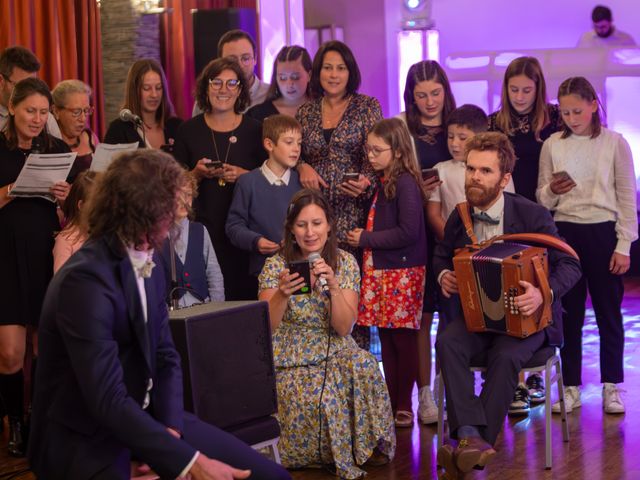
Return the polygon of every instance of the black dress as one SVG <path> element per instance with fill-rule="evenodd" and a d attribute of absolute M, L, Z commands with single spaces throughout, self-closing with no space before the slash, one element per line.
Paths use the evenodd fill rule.
<path fill-rule="evenodd" d="M 553 133 L 561 129 L 561 122 L 558 105 L 548 104 L 550 122 L 540 133 L 540 141 L 536 140 L 534 130 L 531 124 L 532 114 L 514 115 L 512 119 L 513 128 L 511 132 L 501 132 L 507 134 L 513 145 L 517 159 L 512 176 L 516 193 L 536 202 L 535 192 L 537 188 L 539 167 L 539 159 L 543 142 Z M 489 115 L 489 131 L 502 131 L 496 123 L 497 111 Z"/>
<path fill-rule="evenodd" d="M 201 158 L 224 161 L 228 150 L 227 163 L 249 170 L 259 167 L 268 156 L 262 145 L 262 133 L 260 123 L 244 114 L 240 125 L 232 132 L 213 132 L 205 122 L 204 115 L 200 114 L 184 122 L 178 130 L 174 151 L 174 157 L 191 171 Z M 194 200 L 194 207 L 197 221 L 205 225 L 210 235 L 224 278 L 226 300 L 255 300 L 257 296 L 257 282 L 255 277 L 249 276 L 249 254 L 233 246 L 225 235 L 225 225 L 233 194 L 235 183 L 227 183 L 223 186 L 219 185 L 217 178 L 210 179 L 204 178 L 200 183 L 197 196 Z M 228 143 L 232 134 L 238 139 L 235 143 Z M 217 147 L 217 154 L 212 138 L 214 134 Z"/>
<path fill-rule="evenodd" d="M 15 198 L 0 209 L 0 263 L 1 267 L 0 284 L 0 300 L 3 310 L 0 320 L 0 325 L 37 325 L 44 296 L 53 272 L 53 259 L 54 233 L 60 229 L 55 203 L 41 198 Z M 4 134 L 0 134 L 0 186 L 8 185 L 16 180 L 30 152 L 20 149 L 8 150 Z M 43 153 L 61 153 L 70 151 L 69 147 L 62 140 L 49 136 L 50 146 Z"/>
<path fill-rule="evenodd" d="M 272 100 L 267 100 L 260 104 L 253 106 L 244 114 L 262 123 L 267 117 L 278 114 L 280 113 L 274 105 Z"/>
<path fill-rule="evenodd" d="M 429 168 L 433 168 L 437 163 L 448 160 L 451 156 L 448 149 L 446 129 L 442 126 L 433 127 L 421 126 L 420 137 L 414 137 L 418 162 L 421 169 Z M 439 288 L 432 267 L 433 256 L 436 242 L 436 238 L 425 216 L 427 243 L 427 270 L 423 308 L 424 312 L 432 313 L 438 310 Z"/>
<path fill-rule="evenodd" d="M 134 124 L 130 122 L 125 122 L 117 118 L 110 123 L 104 138 L 104 143 L 109 144 L 130 143 L 139 142 L 139 148 L 145 148 L 145 144 L 142 138 Z M 164 127 L 165 145 L 173 145 L 176 137 L 178 128 L 182 124 L 182 120 L 176 117 L 171 117 L 166 122 Z"/>

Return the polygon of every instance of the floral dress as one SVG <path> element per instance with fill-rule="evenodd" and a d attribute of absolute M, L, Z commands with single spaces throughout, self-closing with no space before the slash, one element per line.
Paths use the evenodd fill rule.
<path fill-rule="evenodd" d="M 370 353 L 359 348 L 351 336 L 340 337 L 329 326 L 330 299 L 325 295 L 315 291 L 311 294 L 291 296 L 282 321 L 273 334 L 273 346 L 279 408 L 277 416 L 281 427 L 279 446 L 282 463 L 286 468 L 296 468 L 334 462 L 338 476 L 351 480 L 359 477 L 365 472 L 358 467 L 367 461 L 376 448 L 391 459 L 395 454 L 396 440 L 391 407 L 387 389 L 376 360 Z M 337 272 L 340 288 L 359 291 L 359 271 L 354 256 L 340 250 Z M 278 287 L 278 275 L 286 267 L 282 255 L 276 255 L 267 259 L 259 278 L 260 291 Z M 319 433 L 322 437 L 320 450 L 318 444 Z"/>
<path fill-rule="evenodd" d="M 302 127 L 302 150 L 301 159 L 313 167 L 329 186 L 322 191 L 327 197 L 335 215 L 337 236 L 340 247 L 354 254 L 355 250 L 346 243 L 346 233 L 355 228 L 360 228 L 365 224 L 366 211 L 377 181 L 376 176 L 367 159 L 364 149 L 367 135 L 375 123 L 382 119 L 379 102 L 374 98 L 359 94 L 354 94 L 345 110 L 341 120 L 333 132 L 328 143 L 323 136 L 321 99 L 310 101 L 301 106 L 296 115 Z M 351 197 L 339 191 L 337 187 L 342 181 L 344 174 L 350 172 L 363 173 L 373 184 L 358 198 Z"/>
<path fill-rule="evenodd" d="M 426 266 L 392 269 L 374 269 L 373 254 L 371 248 L 365 248 L 363 252 L 363 274 L 361 295 L 358 310 L 358 325 L 375 326 L 385 328 L 404 328 L 419 329 L 422 316 L 423 298 L 426 270 Z M 375 196 L 367 218 L 366 231 L 373 231 L 378 192 Z"/>

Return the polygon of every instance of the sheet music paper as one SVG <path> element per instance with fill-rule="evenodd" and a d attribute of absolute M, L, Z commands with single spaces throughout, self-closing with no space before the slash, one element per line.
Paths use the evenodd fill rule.
<path fill-rule="evenodd" d="M 30 154 L 27 158 L 23 167 L 8 196 L 15 197 L 40 197 L 55 202 L 55 198 L 49 189 L 56 183 L 66 180 L 77 155 L 76 151 L 67 153 L 51 154 Z"/>
<path fill-rule="evenodd" d="M 132 142 L 134 143 L 120 144 L 109 144 L 101 143 L 97 145 L 90 168 L 91 171 L 101 172 L 106 170 L 115 156 L 120 153 L 125 152 L 133 151 L 137 149 L 139 145 L 139 142 Z"/>

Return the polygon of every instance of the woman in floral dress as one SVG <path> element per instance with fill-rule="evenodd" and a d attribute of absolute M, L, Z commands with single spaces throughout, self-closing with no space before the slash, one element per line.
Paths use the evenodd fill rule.
<path fill-rule="evenodd" d="M 360 278 L 358 266 L 353 255 L 337 248 L 333 219 L 327 200 L 317 190 L 303 189 L 293 197 L 285 225 L 285 239 L 281 253 L 267 259 L 259 279 L 260 287 L 259 299 L 269 301 L 279 406 L 278 418 L 281 426 L 280 448 L 283 465 L 290 468 L 334 464 L 338 475 L 343 478 L 356 479 L 365 473 L 360 467 L 366 463 L 377 464 L 393 459 L 396 443 L 391 406 L 386 386 L 374 357 L 357 346 L 350 333 L 356 319 Z M 310 279 L 310 294 L 292 295 L 303 285 L 304 279 L 297 273 L 291 274 L 287 266 L 294 261 L 306 260 L 315 251 L 322 257 L 312 263 Z"/>

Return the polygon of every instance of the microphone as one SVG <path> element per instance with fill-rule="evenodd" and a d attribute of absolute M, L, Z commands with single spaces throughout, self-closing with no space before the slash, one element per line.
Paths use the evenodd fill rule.
<path fill-rule="evenodd" d="M 317 280 L 317 284 L 319 285 L 321 292 L 325 292 L 329 291 L 329 287 L 325 278 L 320 276 L 318 276 Z M 322 258 L 320 254 L 316 252 L 309 254 L 308 260 L 311 267 L 314 263 Z"/>
<path fill-rule="evenodd" d="M 128 109 L 122 109 L 119 114 L 119 117 L 121 121 L 133 123 L 138 126 L 142 126 L 142 119 L 137 115 L 132 112 Z"/>

